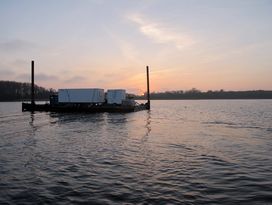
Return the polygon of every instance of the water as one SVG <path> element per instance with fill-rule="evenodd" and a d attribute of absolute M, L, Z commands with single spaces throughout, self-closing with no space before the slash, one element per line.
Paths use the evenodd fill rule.
<path fill-rule="evenodd" d="M 152 110 L 126 114 L 71 114 L 38 113 L 21 112 L 21 103 L 0 103 L 0 204 L 163 204 L 272 204 L 272 100 L 233 100 L 191 101 L 152 101 Z"/>

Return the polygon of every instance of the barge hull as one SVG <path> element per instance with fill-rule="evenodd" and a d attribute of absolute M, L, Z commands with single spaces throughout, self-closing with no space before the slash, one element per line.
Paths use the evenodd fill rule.
<path fill-rule="evenodd" d="M 110 105 L 106 104 L 98 105 L 93 105 L 75 104 L 68 106 L 63 105 L 59 105 L 53 106 L 49 104 L 34 104 L 34 105 L 30 103 L 22 103 L 22 111 L 30 111 L 51 112 L 56 112 L 69 113 L 73 112 L 94 113 L 104 112 L 117 113 L 123 113 L 134 112 L 143 110 L 147 110 L 148 108 L 147 104 L 141 104 L 133 106 L 126 106 Z"/>

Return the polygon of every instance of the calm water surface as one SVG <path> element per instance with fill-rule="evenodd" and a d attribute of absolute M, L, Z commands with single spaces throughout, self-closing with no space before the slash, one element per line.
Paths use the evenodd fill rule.
<path fill-rule="evenodd" d="M 22 113 L 20 103 L 0 103 L 0 204 L 180 204 L 272 204 L 272 100 L 218 100 L 208 101 L 152 101 L 152 110 L 126 114 L 88 114 Z"/>

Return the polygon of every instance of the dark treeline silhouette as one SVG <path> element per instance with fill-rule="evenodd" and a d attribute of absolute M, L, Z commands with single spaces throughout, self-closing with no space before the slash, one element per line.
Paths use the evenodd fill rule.
<path fill-rule="evenodd" d="M 0 81 L 0 101 L 12 101 L 29 100 L 31 97 L 31 84 L 29 83 L 25 83 L 10 81 Z M 40 100 L 48 100 L 50 95 L 56 92 L 52 89 L 48 89 L 35 85 L 35 99 Z"/>
<path fill-rule="evenodd" d="M 157 99 L 161 99 L 165 100 L 169 99 L 272 99 L 272 91 L 259 90 L 243 91 L 226 91 L 222 90 L 216 91 L 212 91 L 210 90 L 206 92 L 203 92 L 194 88 L 193 89 L 186 91 L 179 90 L 177 91 L 156 92 L 152 92 L 150 95 L 151 99 L 155 100 Z M 146 99 L 146 95 L 144 96 L 137 96 L 134 98 L 139 99 Z"/>
<path fill-rule="evenodd" d="M 150 93 L 151 99 L 156 100 L 189 99 L 272 99 L 272 91 L 259 90 L 245 91 L 223 91 L 225 90 L 211 91 L 203 92 L 197 89 L 193 88 L 193 89 L 186 91 L 181 90 L 175 91 L 158 92 L 154 92 Z M 13 101 L 30 100 L 31 96 L 31 83 L 25 83 L 10 81 L 0 81 L 0 101 Z M 50 95 L 57 93 L 54 89 L 48 89 L 35 85 L 35 100 L 48 100 Z M 141 99 L 146 99 L 146 94 L 143 96 L 139 96 L 130 94 L 130 98 Z"/>

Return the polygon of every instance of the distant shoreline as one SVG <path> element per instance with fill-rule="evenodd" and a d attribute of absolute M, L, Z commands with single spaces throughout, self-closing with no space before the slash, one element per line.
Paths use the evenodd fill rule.
<path fill-rule="evenodd" d="M 31 102 L 31 100 L 0 100 L 0 102 Z M 41 99 L 36 99 L 35 102 L 49 102 L 49 99 L 43 99 L 45 100 Z"/>
<path fill-rule="evenodd" d="M 153 100 L 216 100 L 220 99 L 224 100 L 253 99 L 272 99 L 272 91 L 265 90 L 261 90 L 239 91 L 226 91 L 222 90 L 216 91 L 211 91 L 203 92 L 199 90 L 195 89 L 190 89 L 192 90 L 185 91 L 179 90 L 181 91 L 174 91 L 158 92 L 154 92 L 150 94 L 150 98 Z M 137 99 L 145 99 L 146 95 L 142 96 L 133 96 Z"/>
<path fill-rule="evenodd" d="M 150 93 L 150 99 L 153 100 L 242 100 L 249 99 L 247 100 L 262 99 L 272 99 L 272 90 L 259 90 L 237 91 L 226 91 L 222 89 L 220 90 L 213 90 L 215 91 L 210 90 L 205 92 L 199 90 L 195 88 L 190 89 L 192 90 L 185 90 L 187 91 L 180 90 L 160 92 L 154 92 Z M 31 96 L 30 95 L 30 87 L 31 87 L 30 83 L 25 83 L 10 81 L 0 81 L 0 102 L 15 102 L 30 101 Z M 35 85 L 35 101 L 49 101 L 50 95 L 58 93 L 53 89 L 48 89 Z M 145 100 L 147 99 L 146 95 L 141 96 L 132 94 L 128 94 L 128 96 L 136 100 Z"/>
<path fill-rule="evenodd" d="M 170 100 L 168 101 L 177 100 L 181 100 L 179 101 L 185 100 L 183 101 L 191 100 L 195 101 L 202 100 L 272 100 L 272 98 L 214 98 L 210 99 L 206 98 L 201 98 L 197 99 L 195 98 L 189 99 L 191 98 L 183 99 L 153 99 L 151 98 L 150 100 L 156 101 L 159 100 L 163 100 L 165 101 Z M 12 102 L 30 102 L 30 100 L 9 100 L 5 101 L 0 101 L 1 102 L 7 102 L 5 103 Z M 48 99 L 44 100 L 40 100 L 38 99 L 34 101 L 37 102 L 49 102 L 49 100 Z M 145 100 L 147 99 L 138 98 L 134 98 L 134 100 Z"/>
<path fill-rule="evenodd" d="M 232 98 L 222 98 L 214 99 L 216 98 L 210 99 L 207 98 L 207 99 L 202 98 L 204 99 L 188 99 L 190 98 L 186 99 L 152 99 L 151 97 L 151 100 L 156 100 L 154 101 L 159 100 L 272 100 L 272 98 L 234 98 L 236 99 Z M 135 100 L 144 100 L 146 99 L 141 99 L 135 98 Z"/>

